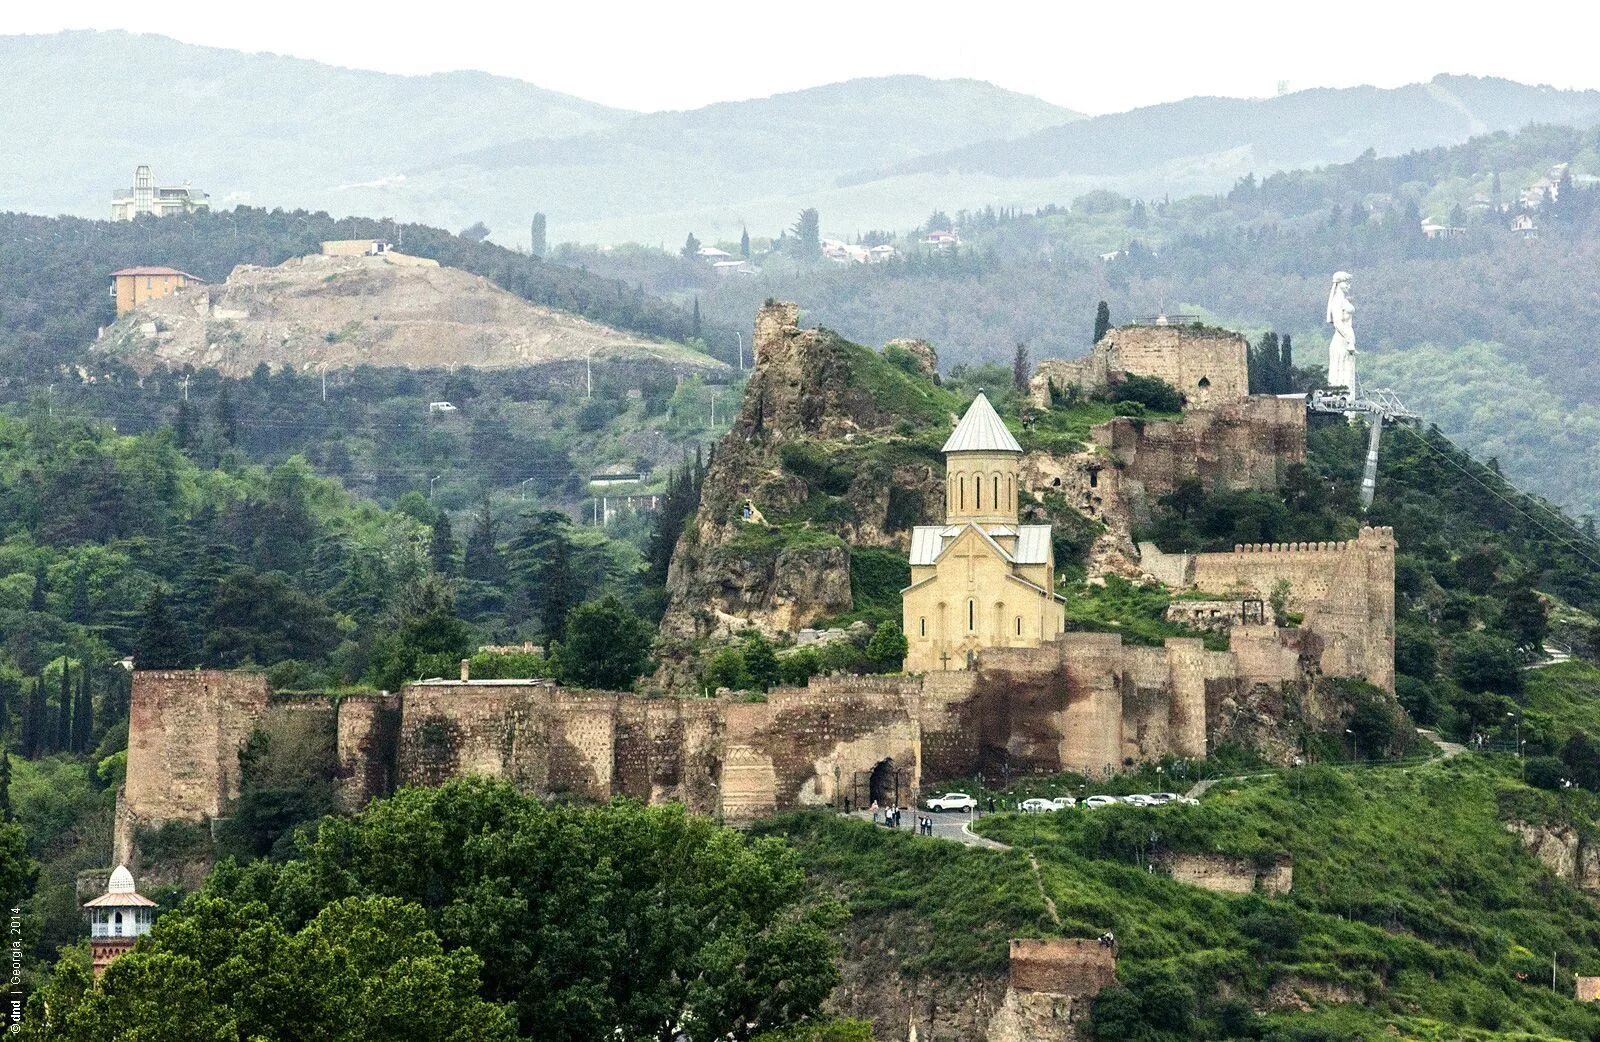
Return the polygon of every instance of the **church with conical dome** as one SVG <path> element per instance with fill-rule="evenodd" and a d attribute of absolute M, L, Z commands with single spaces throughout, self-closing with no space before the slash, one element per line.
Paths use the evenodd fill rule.
<path fill-rule="evenodd" d="M 911 583 L 903 592 L 903 626 L 909 647 L 904 667 L 908 673 L 971 669 L 980 650 L 998 647 L 1037 647 L 1063 633 L 1064 618 L 1061 599 L 1055 592 L 1051 526 L 1019 524 L 1019 463 L 1023 450 L 981 391 L 942 447 L 946 459 L 945 520 L 943 525 L 919 526 L 913 530 L 910 555 Z"/>

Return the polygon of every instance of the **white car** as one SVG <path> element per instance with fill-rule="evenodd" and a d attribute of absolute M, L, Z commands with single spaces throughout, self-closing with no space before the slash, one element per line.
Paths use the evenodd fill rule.
<path fill-rule="evenodd" d="M 1050 802 L 1055 810 L 1060 810 L 1071 809 L 1075 807 L 1077 802 L 1075 798 L 1068 796 L 1064 797 L 1053 798 Z"/>
<path fill-rule="evenodd" d="M 1117 797 L 1106 795 L 1096 795 L 1087 798 L 1082 805 L 1089 809 L 1097 809 L 1114 805 L 1120 802 Z"/>
<path fill-rule="evenodd" d="M 1026 813 L 1034 813 L 1053 812 L 1057 808 L 1051 800 L 1043 798 L 1030 798 L 1020 803 L 1020 810 Z"/>
<path fill-rule="evenodd" d="M 1176 801 L 1180 798 L 1178 794 L 1169 792 L 1159 792 L 1149 794 L 1149 798 L 1158 805 L 1162 805 Z"/>
<path fill-rule="evenodd" d="M 977 806 L 977 801 L 971 796 L 964 793 L 952 792 L 928 799 L 926 806 L 929 810 L 942 812 L 951 811 L 974 811 Z"/>
<path fill-rule="evenodd" d="M 1157 806 L 1158 802 L 1149 795 L 1141 794 L 1134 794 L 1123 797 L 1121 801 L 1128 805 L 1138 807 L 1150 807 Z"/>
<path fill-rule="evenodd" d="M 1187 796 L 1179 796 L 1174 802 L 1181 805 L 1192 806 L 1198 806 L 1200 801 L 1195 798 Z"/>

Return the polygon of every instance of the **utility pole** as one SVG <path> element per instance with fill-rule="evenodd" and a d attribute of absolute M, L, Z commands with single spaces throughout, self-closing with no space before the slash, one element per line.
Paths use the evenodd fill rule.
<path fill-rule="evenodd" d="M 741 372 L 745 371 L 742 342 L 742 331 L 736 330 L 736 336 L 738 339 L 738 358 L 739 368 Z"/>
<path fill-rule="evenodd" d="M 435 483 L 443 476 L 442 475 L 436 475 L 430 478 L 428 498 L 431 503 L 434 493 L 434 489 Z"/>
<path fill-rule="evenodd" d="M 531 477 L 522 480 L 520 484 L 521 489 L 520 498 L 522 501 L 526 501 L 527 497 L 527 485 L 537 478 Z"/>
<path fill-rule="evenodd" d="M 190 379 L 189 375 L 185 374 L 182 379 L 182 385 L 183 399 L 186 403 L 189 399 L 188 390 Z"/>
<path fill-rule="evenodd" d="M 319 370 L 321 378 L 321 397 L 324 404 L 327 400 L 326 375 L 326 368 L 329 363 L 325 362 L 319 366 Z"/>

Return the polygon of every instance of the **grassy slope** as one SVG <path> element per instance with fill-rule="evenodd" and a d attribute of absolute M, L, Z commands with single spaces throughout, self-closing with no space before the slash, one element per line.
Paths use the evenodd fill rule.
<path fill-rule="evenodd" d="M 850 901 L 857 935 L 893 930 L 908 973 L 1003 971 L 1006 937 L 1061 933 L 1080 937 L 1113 928 L 1121 941 L 1120 979 L 1136 993 L 1175 978 L 1195 989 L 1201 1014 L 1193 1037 L 1229 1037 L 1213 1019 L 1222 995 L 1238 995 L 1258 1006 L 1274 982 L 1319 982 L 1348 989 L 1358 1003 L 1268 1017 L 1289 1033 L 1319 1025 L 1334 1037 L 1376 1037 L 1393 1029 L 1403 1037 L 1470 1037 L 1465 1029 L 1576 1038 L 1600 1031 L 1600 1015 L 1549 991 L 1550 953 L 1558 955 L 1560 977 L 1600 971 L 1600 910 L 1592 899 L 1550 876 L 1504 829 L 1498 807 L 1529 799 L 1559 818 L 1578 809 L 1516 783 L 1510 763 L 1465 757 L 1421 767 L 1337 771 L 1322 769 L 1217 787 L 1200 807 L 990 818 L 979 829 L 1019 848 L 1001 855 L 885 833 L 860 824 L 809 815 L 792 816 L 767 827 L 784 832 L 801 847 L 819 883 Z M 1295 890 L 1287 899 L 1218 895 L 1177 883 L 1141 868 L 1140 854 L 1151 833 L 1169 847 L 1253 856 L 1289 853 L 1295 857 Z M 1062 920 L 1058 929 L 1048 915 L 1022 850 L 1039 859 L 1039 881 Z"/>

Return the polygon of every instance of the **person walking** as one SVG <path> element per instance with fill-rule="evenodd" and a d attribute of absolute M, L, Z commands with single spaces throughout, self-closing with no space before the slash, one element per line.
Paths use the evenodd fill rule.
<path fill-rule="evenodd" d="M 875 825 L 879 823 L 879 812 L 880 810 L 878 802 L 874 799 L 871 804 L 871 819 L 873 824 Z"/>

